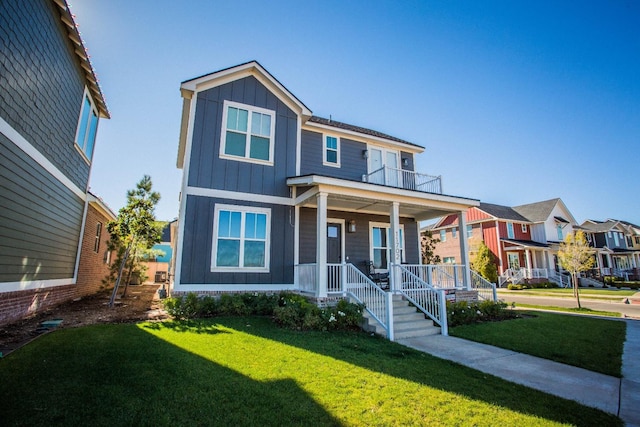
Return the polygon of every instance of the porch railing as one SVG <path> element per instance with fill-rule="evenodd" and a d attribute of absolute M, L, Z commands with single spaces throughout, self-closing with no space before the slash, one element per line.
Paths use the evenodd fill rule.
<path fill-rule="evenodd" d="M 294 272 L 298 286 L 300 290 L 306 293 L 316 293 L 318 288 L 317 283 L 317 264 L 313 263 L 308 264 L 299 264 L 295 265 Z"/>
<path fill-rule="evenodd" d="M 384 166 L 383 167 L 368 174 L 364 174 L 362 178 L 364 183 L 365 182 L 417 191 L 431 193 L 442 194 L 442 189 L 441 176 L 433 176 L 419 173 L 412 171 Z"/>
<path fill-rule="evenodd" d="M 448 335 L 448 330 L 445 293 L 444 289 L 437 289 L 433 287 L 403 266 L 397 264 L 392 266 L 396 277 L 400 278 L 400 283 L 394 285 L 396 291 L 401 293 L 403 296 L 440 326 L 442 335 Z"/>
<path fill-rule="evenodd" d="M 480 299 L 488 300 L 497 301 L 497 293 L 495 284 L 490 282 L 483 277 L 475 271 L 471 269 L 471 288 L 477 291 Z"/>
<path fill-rule="evenodd" d="M 449 289 L 463 288 L 465 265 L 449 264 L 442 264 L 440 265 L 405 265 L 401 266 L 434 288 Z"/>
<path fill-rule="evenodd" d="M 389 339 L 393 341 L 393 321 L 391 311 L 391 297 L 351 263 L 342 265 L 345 278 L 346 293 L 358 302 L 365 305 L 365 310 L 386 330 Z"/>
<path fill-rule="evenodd" d="M 327 293 L 336 293 L 343 292 L 342 278 L 343 274 L 343 264 L 327 264 Z"/>

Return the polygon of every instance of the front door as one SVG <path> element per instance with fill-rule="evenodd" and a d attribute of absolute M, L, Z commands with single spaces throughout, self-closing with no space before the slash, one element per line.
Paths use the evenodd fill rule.
<path fill-rule="evenodd" d="M 519 254 L 517 253 L 508 253 L 508 264 L 510 269 L 515 270 L 519 270 L 520 268 L 520 261 Z"/>
<path fill-rule="evenodd" d="M 338 264 L 342 262 L 342 224 L 338 223 L 327 223 L 327 264 Z"/>

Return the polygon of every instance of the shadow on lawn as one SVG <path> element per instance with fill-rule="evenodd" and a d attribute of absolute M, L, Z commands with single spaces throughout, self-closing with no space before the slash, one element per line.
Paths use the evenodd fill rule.
<path fill-rule="evenodd" d="M 100 425 L 172 426 L 183 425 L 254 425 L 258 426 L 285 425 L 340 425 L 339 421 L 318 404 L 292 380 L 257 381 L 169 343 L 133 325 L 108 325 L 56 331 L 0 360 L 0 419 L 3 425 Z M 169 327 L 177 331 L 204 333 L 220 333 L 214 325 L 189 322 L 172 326 L 168 323 L 149 327 L 153 329 Z"/>
<path fill-rule="evenodd" d="M 389 341 L 385 339 L 362 332 L 341 332 L 293 331 L 275 327 L 269 318 L 251 318 L 251 326 L 247 325 L 247 319 L 231 318 L 214 318 L 209 322 L 267 339 L 279 342 L 353 364 L 366 369 L 428 386 L 523 413 L 555 421 L 577 425 L 623 425 L 619 418 L 598 410 L 580 405 L 576 402 L 557 397 L 500 379 L 488 381 L 490 375 Z"/>

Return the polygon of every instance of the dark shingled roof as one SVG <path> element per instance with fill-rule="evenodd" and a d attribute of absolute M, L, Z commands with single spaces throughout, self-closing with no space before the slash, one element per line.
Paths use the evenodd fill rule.
<path fill-rule="evenodd" d="M 516 221 L 526 222 L 530 222 L 527 218 L 523 216 L 512 208 L 511 207 L 493 204 L 481 202 L 478 208 L 479 209 L 497 218 L 502 219 Z"/>
<path fill-rule="evenodd" d="M 336 128 L 355 132 L 380 138 L 386 139 L 392 141 L 410 145 L 423 149 L 425 147 L 389 135 L 384 133 L 369 129 L 344 123 L 330 119 L 322 118 L 317 116 L 313 116 L 307 121 Z"/>
<path fill-rule="evenodd" d="M 553 209 L 560 199 L 556 198 L 545 201 L 522 205 L 513 207 L 514 210 L 523 216 L 527 218 L 532 222 L 543 222 L 547 220 L 551 213 Z"/>
<path fill-rule="evenodd" d="M 584 222 L 581 226 L 585 229 L 592 232 L 606 232 L 612 229 L 617 223 L 617 221 L 613 221 L 609 220 L 604 222 L 591 220 L 589 220 Z"/>

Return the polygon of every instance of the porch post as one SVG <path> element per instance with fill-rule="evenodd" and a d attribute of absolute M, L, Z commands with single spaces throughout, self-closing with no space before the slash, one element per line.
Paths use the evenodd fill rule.
<path fill-rule="evenodd" d="M 527 270 L 530 277 L 528 278 L 531 278 L 532 273 L 531 254 L 529 249 L 525 249 L 526 262 L 527 266 Z"/>
<path fill-rule="evenodd" d="M 393 265 L 400 265 L 402 261 L 401 256 L 399 234 L 400 227 L 399 220 L 399 202 L 393 202 L 391 206 L 390 215 L 390 236 L 391 258 L 390 260 Z M 400 288 L 400 273 L 398 269 L 392 268 L 389 275 L 391 280 L 390 289 L 395 290 Z"/>
<path fill-rule="evenodd" d="M 317 198 L 317 237 L 316 258 L 317 272 L 316 270 L 317 280 L 317 297 L 322 298 L 327 298 L 327 193 L 318 193 Z"/>
<path fill-rule="evenodd" d="M 466 211 L 462 211 L 458 213 L 458 219 L 460 234 L 460 243 L 461 263 L 464 267 L 463 282 L 464 288 L 471 291 L 471 280 L 469 258 L 468 238 L 467 234 Z"/>

